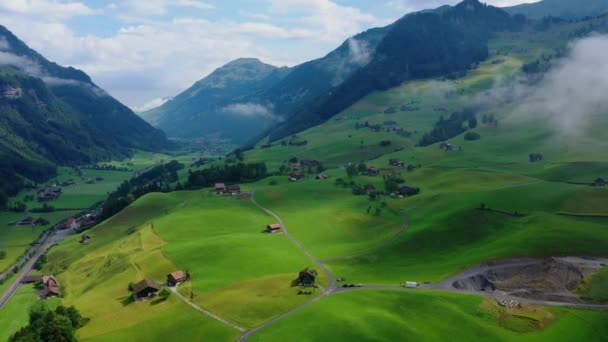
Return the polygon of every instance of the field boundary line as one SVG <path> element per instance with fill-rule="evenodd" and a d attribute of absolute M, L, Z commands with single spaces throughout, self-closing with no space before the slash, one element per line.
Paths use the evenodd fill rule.
<path fill-rule="evenodd" d="M 180 293 L 177 291 L 177 287 L 172 287 L 171 290 L 179 298 L 185 303 L 193 308 L 209 317 L 214 319 L 239 331 L 243 333 L 247 331 L 246 329 L 239 326 L 223 318 L 204 309 L 190 301 Z"/>

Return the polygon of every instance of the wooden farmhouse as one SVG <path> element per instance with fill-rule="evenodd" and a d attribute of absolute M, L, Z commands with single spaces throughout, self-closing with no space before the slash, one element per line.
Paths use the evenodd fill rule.
<path fill-rule="evenodd" d="M 181 283 L 185 282 L 189 280 L 188 277 L 187 273 L 184 272 L 180 270 L 179 270 L 167 275 L 167 284 L 171 286 L 175 286 Z"/>
<path fill-rule="evenodd" d="M 275 224 L 271 224 L 267 225 L 266 230 L 264 230 L 268 233 L 272 233 L 277 232 L 281 230 L 281 225 L 277 223 Z"/>
<path fill-rule="evenodd" d="M 133 285 L 133 292 L 135 300 L 143 300 L 155 296 L 158 292 L 160 290 L 160 286 L 153 281 L 145 279 Z"/>

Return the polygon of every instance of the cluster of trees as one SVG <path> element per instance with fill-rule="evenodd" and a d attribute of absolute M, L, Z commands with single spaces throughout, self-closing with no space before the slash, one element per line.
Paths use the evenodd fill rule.
<path fill-rule="evenodd" d="M 447 120 L 443 115 L 442 115 L 436 123 L 433 129 L 429 132 L 424 134 L 418 143 L 419 146 L 427 146 L 442 141 L 450 139 L 462 133 L 468 129 L 476 128 L 478 123 L 476 117 L 476 112 L 469 108 L 459 112 L 453 112 Z M 467 126 L 463 125 L 467 122 Z"/>
<path fill-rule="evenodd" d="M 481 139 L 481 135 L 479 133 L 470 131 L 472 132 L 468 132 L 464 135 L 464 139 L 468 141 L 474 141 L 479 140 Z"/>
<path fill-rule="evenodd" d="M 187 183 L 185 185 L 185 189 L 198 189 L 212 186 L 216 183 L 232 183 L 253 182 L 264 178 L 268 176 L 267 168 L 265 163 L 260 162 L 258 163 L 238 163 L 233 165 L 213 166 L 209 168 L 192 172 L 189 172 Z"/>
<path fill-rule="evenodd" d="M 100 215 L 100 220 L 104 220 L 111 217 L 116 214 L 136 200 L 146 194 L 154 192 L 169 192 L 173 190 L 170 185 L 178 180 L 177 171 L 184 168 L 184 165 L 176 161 L 172 161 L 166 164 L 160 165 L 137 177 L 129 181 L 125 181 L 119 186 L 117 190 L 109 194 L 102 207 L 102 211 Z M 178 182 L 176 189 L 181 187 Z"/>
<path fill-rule="evenodd" d="M 346 172 L 348 177 L 351 178 L 360 174 L 367 173 L 368 169 L 367 165 L 362 162 L 358 164 L 354 164 L 352 163 L 346 166 Z"/>
<path fill-rule="evenodd" d="M 54 310 L 50 310 L 43 302 L 39 305 L 34 306 L 30 312 L 29 325 L 21 329 L 8 340 L 12 342 L 55 341 L 72 342 L 78 341 L 75 334 L 77 329 L 85 325 L 89 320 L 84 318 L 76 308 L 72 306 L 69 307 L 59 306 Z"/>
<path fill-rule="evenodd" d="M 492 126 L 498 127 L 498 121 L 493 114 L 489 114 L 491 115 L 484 114 L 482 117 L 482 124 Z"/>
<path fill-rule="evenodd" d="M 175 160 L 173 160 L 168 163 L 160 165 L 142 174 L 136 178 L 131 181 L 131 184 L 137 186 L 155 181 L 160 182 L 172 183 L 178 180 L 177 170 L 178 171 L 184 168 L 184 165 L 180 163 Z"/>

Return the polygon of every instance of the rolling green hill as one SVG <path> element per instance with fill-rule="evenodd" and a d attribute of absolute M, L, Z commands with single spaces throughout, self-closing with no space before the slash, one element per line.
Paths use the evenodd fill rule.
<path fill-rule="evenodd" d="M 593 17 L 602 15 L 608 13 L 608 0 L 544 0 L 539 2 L 528 4 L 523 4 L 503 9 L 512 14 L 522 14 L 531 19 L 540 19 L 549 16 L 556 17 L 568 20 L 575 20 L 587 17 Z"/>
<path fill-rule="evenodd" d="M 131 149 L 156 150 L 167 148 L 170 144 L 163 133 L 153 128 L 130 110 L 94 84 L 86 74 L 73 68 L 65 68 L 49 61 L 28 47 L 4 27 L 0 27 L 0 37 L 5 43 L 0 52 L 0 134 L 3 138 L 0 144 L 2 183 L 0 193 L 13 195 L 21 186 L 21 176 L 36 181 L 41 181 L 54 174 L 56 164 L 67 165 L 92 162 L 131 155 Z"/>

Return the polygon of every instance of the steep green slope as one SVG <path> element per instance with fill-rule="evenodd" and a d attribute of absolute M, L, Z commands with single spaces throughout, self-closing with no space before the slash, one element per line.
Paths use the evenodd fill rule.
<path fill-rule="evenodd" d="M 523 4 L 511 7 L 505 7 L 504 10 L 512 14 L 522 14 L 531 19 L 540 19 L 549 16 L 570 20 L 574 20 L 581 19 L 585 17 L 594 17 L 608 13 L 608 1 L 606 0 L 544 0 L 539 2 L 528 4 Z"/>
<path fill-rule="evenodd" d="M 466 0 L 458 5 L 438 12 L 424 12 L 406 16 L 394 24 L 379 45 L 371 62 L 357 72 L 350 78 L 331 92 L 298 112 L 292 117 L 277 127 L 270 135 L 271 140 L 279 139 L 325 121 L 373 91 L 385 90 L 398 85 L 407 80 L 449 75 L 464 72 L 474 64 L 488 57 L 487 40 L 493 32 L 513 30 L 521 27 L 523 23 L 510 17 L 506 12 L 493 7 L 484 5 L 475 0 Z"/>
<path fill-rule="evenodd" d="M 123 105 L 95 85 L 84 72 L 71 68 L 64 68 L 47 60 L 32 50 L 5 28 L 0 26 L 0 37 L 4 43 L 0 49 L 0 134 L 3 138 L 0 144 L 3 179 L 0 192 L 14 194 L 20 187 L 21 182 L 17 175 L 40 181 L 53 174 L 55 163 L 64 165 L 89 162 L 130 155 L 130 149 L 158 150 L 171 146 L 164 134 L 152 127 Z"/>

